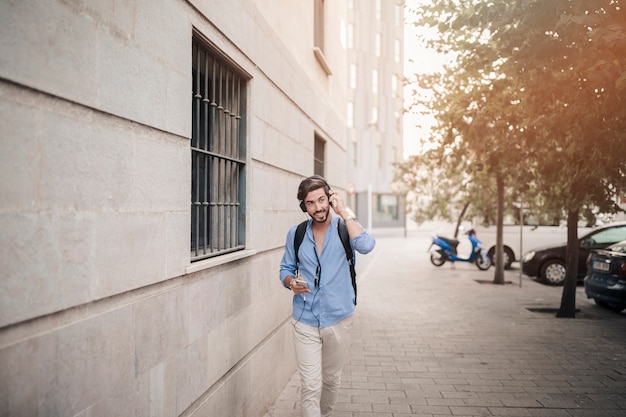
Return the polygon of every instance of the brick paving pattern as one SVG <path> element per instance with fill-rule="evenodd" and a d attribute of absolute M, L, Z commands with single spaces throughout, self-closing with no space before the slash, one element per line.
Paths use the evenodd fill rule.
<path fill-rule="evenodd" d="M 430 264 L 426 250 L 430 241 L 428 235 L 418 233 L 407 237 L 377 236 L 378 246 L 371 255 L 358 257 L 359 283 L 359 302 L 353 328 L 350 353 L 345 365 L 339 398 L 334 417 L 371 417 L 432 416 L 609 417 L 626 417 L 626 314 L 607 311 L 587 300 L 582 285 L 577 288 L 577 319 L 556 318 L 554 312 L 560 305 L 562 287 L 549 287 L 523 276 L 520 284 L 519 270 L 506 271 L 507 285 L 492 285 L 494 268 L 484 272 L 467 263 L 446 264 L 438 268 Z M 295 373 L 265 417 L 299 417 L 299 377 Z"/>

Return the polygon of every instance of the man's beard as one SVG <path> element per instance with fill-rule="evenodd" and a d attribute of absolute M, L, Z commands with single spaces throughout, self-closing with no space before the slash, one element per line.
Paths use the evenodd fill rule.
<path fill-rule="evenodd" d="M 312 217 L 313 220 L 317 223 L 324 223 L 326 222 L 328 218 L 329 212 L 328 210 L 321 210 L 323 211 L 316 212 Z M 322 215 L 324 216 L 322 217 L 318 217 Z"/>

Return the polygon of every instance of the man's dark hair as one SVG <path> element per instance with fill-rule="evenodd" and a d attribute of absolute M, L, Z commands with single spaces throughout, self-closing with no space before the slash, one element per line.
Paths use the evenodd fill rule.
<path fill-rule="evenodd" d="M 299 201 L 303 201 L 307 194 L 310 192 L 320 188 L 324 188 L 325 193 L 328 197 L 330 194 L 330 188 L 328 184 L 324 178 L 318 175 L 315 175 L 302 180 L 298 188 L 297 197 Z"/>

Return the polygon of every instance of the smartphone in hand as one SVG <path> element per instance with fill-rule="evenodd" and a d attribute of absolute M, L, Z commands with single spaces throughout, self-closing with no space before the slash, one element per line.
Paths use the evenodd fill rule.
<path fill-rule="evenodd" d="M 306 280 L 299 278 L 295 279 L 295 281 L 297 285 L 303 286 L 303 287 L 308 289 L 308 284 Z"/>

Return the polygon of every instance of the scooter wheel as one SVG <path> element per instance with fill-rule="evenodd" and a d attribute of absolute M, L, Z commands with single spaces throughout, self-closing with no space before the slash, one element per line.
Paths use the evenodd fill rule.
<path fill-rule="evenodd" d="M 479 253 L 476 259 L 476 265 L 479 269 L 484 271 L 489 269 L 491 265 L 491 259 L 487 256 L 483 256 Z"/>
<path fill-rule="evenodd" d="M 430 260 L 432 264 L 438 267 L 443 265 L 444 264 L 446 260 L 444 256 L 443 256 L 439 253 L 432 253 L 430 257 Z"/>

